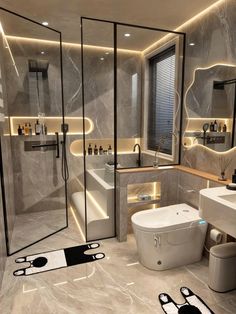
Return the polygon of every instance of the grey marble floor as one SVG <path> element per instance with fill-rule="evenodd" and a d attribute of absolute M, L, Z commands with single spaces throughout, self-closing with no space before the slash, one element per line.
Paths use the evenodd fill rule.
<path fill-rule="evenodd" d="M 137 314 L 163 313 L 157 299 L 158 293 L 167 292 L 179 303 L 184 302 L 178 290 L 182 286 L 187 286 L 204 299 L 216 314 L 236 313 L 236 291 L 223 294 L 215 293 L 208 288 L 207 281 L 208 261 L 204 259 L 198 263 L 162 272 L 152 271 L 145 268 L 137 262 L 137 254 L 135 240 L 132 234 L 128 236 L 128 242 L 119 243 L 116 239 L 100 240 L 101 246 L 98 250 L 106 253 L 106 258 L 96 262 L 53 271 L 26 277 L 14 277 L 11 273 L 19 267 L 14 261 L 16 257 L 33 253 L 77 245 L 82 243 L 80 235 L 75 223 L 70 216 L 70 228 L 63 231 L 13 256 L 8 258 L 1 293 L 0 305 L 1 313 L 8 314 L 62 314 L 66 313 L 77 314 L 112 314 L 132 313 Z"/>

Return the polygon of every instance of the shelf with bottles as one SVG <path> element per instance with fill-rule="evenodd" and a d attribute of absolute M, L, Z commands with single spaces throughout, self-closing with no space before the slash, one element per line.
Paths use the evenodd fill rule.
<path fill-rule="evenodd" d="M 208 132 L 221 133 L 226 133 L 231 131 L 232 129 L 233 119 L 231 118 L 219 118 L 213 117 L 209 118 L 204 117 L 200 118 L 188 118 L 187 120 L 187 124 L 186 128 L 185 133 L 197 133 L 203 132 L 203 126 L 204 124 L 208 124 L 209 126 L 206 131 L 208 134 Z"/>
<path fill-rule="evenodd" d="M 131 184 L 127 186 L 127 201 L 128 207 L 133 207 L 152 204 L 157 204 L 160 202 L 161 198 L 161 183 L 159 182 L 149 182 L 145 183 Z"/>
<path fill-rule="evenodd" d="M 114 139 L 112 138 L 106 138 L 104 139 L 86 139 L 85 143 L 86 157 L 90 157 L 94 156 L 95 157 L 99 156 L 114 155 Z M 118 155 L 119 154 L 135 154 L 135 152 L 133 152 L 133 148 L 135 144 L 140 143 L 140 138 L 121 138 L 123 139 L 118 139 L 117 144 Z M 70 148 L 70 152 L 75 156 L 83 156 L 83 140 L 81 139 L 77 139 L 71 143 Z M 92 154 L 88 154 L 88 148 L 92 148 Z M 96 148 L 96 154 L 94 153 Z"/>
<path fill-rule="evenodd" d="M 57 132 L 62 135 L 61 129 L 61 125 L 63 121 L 61 116 L 12 116 L 10 117 L 5 117 L 5 121 L 9 120 L 11 135 L 15 136 L 19 135 L 18 132 L 19 125 L 25 127 L 25 123 L 29 126 L 30 123 L 32 130 L 32 135 L 35 135 L 37 119 L 41 128 L 41 134 L 45 133 L 48 135 L 53 135 Z M 65 116 L 65 123 L 69 125 L 69 130 L 68 135 L 83 135 L 83 117 L 71 117 Z M 90 134 L 94 129 L 94 124 L 90 118 L 85 117 L 85 135 Z M 42 132 L 42 125 L 44 129 Z M 45 130 L 46 127 L 46 132 Z"/>

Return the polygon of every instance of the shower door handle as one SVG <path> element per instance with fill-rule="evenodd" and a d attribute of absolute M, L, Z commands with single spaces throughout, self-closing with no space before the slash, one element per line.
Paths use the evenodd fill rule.
<path fill-rule="evenodd" d="M 32 145 L 32 148 L 36 148 L 49 147 L 56 147 L 56 158 L 60 158 L 59 149 L 59 136 L 58 132 L 55 132 L 56 138 L 56 143 L 50 144 L 44 144 Z"/>

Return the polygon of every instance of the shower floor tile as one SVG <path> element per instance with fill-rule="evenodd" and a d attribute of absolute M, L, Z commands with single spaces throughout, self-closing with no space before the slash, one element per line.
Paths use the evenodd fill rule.
<path fill-rule="evenodd" d="M 207 285 L 208 261 L 204 259 L 198 263 L 170 270 L 160 272 L 148 270 L 138 262 L 135 240 L 132 234 L 128 236 L 128 242 L 119 243 L 116 239 L 111 239 L 100 241 L 101 246 L 98 250 L 106 254 L 105 259 L 92 263 L 57 270 L 26 277 L 14 277 L 12 273 L 19 267 L 14 260 L 20 256 L 82 244 L 82 240 L 75 223 L 70 216 L 70 227 L 55 235 L 7 259 L 7 263 L 2 285 L 0 307 L 4 314 L 64 314 L 68 313 L 75 314 L 103 314 L 110 313 L 124 314 L 131 313 L 138 314 L 163 313 L 157 298 L 159 293 L 164 292 L 169 293 L 178 304 L 184 302 L 179 291 L 180 287 L 187 286 L 195 293 L 203 298 L 216 314 L 235 313 L 236 301 L 236 291 L 222 294 L 211 291 Z"/>

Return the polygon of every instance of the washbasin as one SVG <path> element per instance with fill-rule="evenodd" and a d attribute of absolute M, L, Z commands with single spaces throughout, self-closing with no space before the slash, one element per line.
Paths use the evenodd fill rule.
<path fill-rule="evenodd" d="M 236 191 L 227 190 L 225 186 L 224 187 L 208 188 L 200 191 L 199 208 L 199 213 L 200 217 L 207 221 L 209 223 L 226 233 L 236 238 Z"/>
<path fill-rule="evenodd" d="M 235 194 L 225 195 L 220 195 L 219 197 L 223 199 L 224 200 L 228 201 L 235 204 L 236 206 L 236 192 Z"/>

